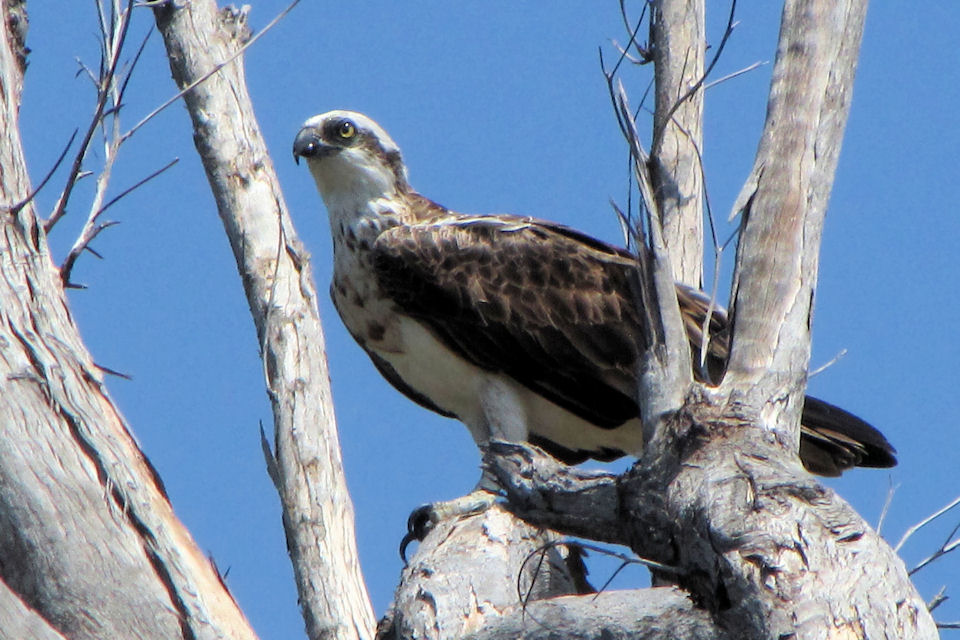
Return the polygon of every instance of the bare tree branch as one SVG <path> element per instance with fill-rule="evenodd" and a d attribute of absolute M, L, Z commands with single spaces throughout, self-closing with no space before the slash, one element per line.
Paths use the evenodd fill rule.
<path fill-rule="evenodd" d="M 239 57 L 251 46 L 277 24 L 298 4 L 300 0 L 293 0 L 288 6 L 277 15 L 260 31 L 248 39 L 232 53 L 230 57 L 219 62 L 202 75 L 196 78 L 188 85 L 182 88 L 175 94 L 141 119 L 122 136 L 123 141 L 132 136 L 143 126 L 164 110 L 184 97 L 187 93 L 201 84 Z M 160 4 L 165 0 L 159 0 L 149 5 Z"/>
<path fill-rule="evenodd" d="M 245 12 L 230 8 L 219 10 L 211 0 L 202 0 L 183 5 L 154 5 L 155 18 L 166 47 L 173 75 L 192 118 L 197 147 L 238 265 L 263 352 L 269 394 L 273 405 L 278 488 L 284 513 L 284 526 L 309 638 L 372 638 L 374 618 L 357 557 L 353 509 L 344 479 L 325 358 L 323 334 L 316 305 L 317 296 L 310 268 L 297 240 L 267 149 L 256 121 L 244 79 L 240 55 L 249 36 Z"/>
<path fill-rule="evenodd" d="M 734 207 L 744 215 L 731 302 L 733 326 L 727 375 L 721 387 L 723 392 L 762 411 L 764 428 L 777 430 L 788 448 L 797 450 L 800 414 L 808 366 L 813 293 L 816 282 L 821 231 L 852 93 L 853 79 L 866 8 L 864 0 L 788 0 L 785 4 L 765 126 L 753 169 Z"/>
<path fill-rule="evenodd" d="M 708 406 L 706 413 L 686 412 L 668 421 L 642 461 L 622 477 L 567 468 L 537 450 L 519 444 L 493 443 L 484 463 L 507 493 L 509 509 L 534 525 L 545 526 L 567 534 L 627 545 L 637 554 L 669 566 L 669 572 L 651 569 L 656 580 L 676 584 L 730 636 L 744 640 L 790 636 L 809 638 L 854 632 L 863 637 L 936 638 L 934 623 L 897 556 L 842 499 L 816 482 L 778 443 L 771 432 L 758 439 L 756 428 L 743 419 L 715 422 Z"/>
<path fill-rule="evenodd" d="M 960 528 L 960 524 L 957 524 L 951 531 L 945 542 L 932 554 L 910 569 L 909 574 L 912 575 L 936 561 L 954 551 L 960 546 L 960 538 L 954 538 Z"/>
<path fill-rule="evenodd" d="M 80 234 L 69 251 L 60 268 L 60 275 L 65 287 L 70 288 L 82 288 L 82 285 L 78 285 L 72 282 L 71 278 L 72 270 L 79 256 L 85 251 L 89 251 L 99 258 L 103 257 L 90 247 L 91 242 L 104 230 L 119 223 L 114 221 L 102 223 L 98 222 L 99 218 L 107 209 L 138 188 L 160 175 L 177 163 L 179 159 L 174 159 L 126 189 L 103 205 L 91 212 L 83 227 Z"/>
<path fill-rule="evenodd" d="M 10 207 L 9 212 L 15 215 L 26 205 L 34 200 L 37 194 L 46 185 L 62 162 L 76 137 L 79 129 L 75 129 L 58 158 L 45 176 L 24 200 Z"/>
<path fill-rule="evenodd" d="M 105 23 L 101 16 L 101 30 L 104 37 L 103 44 L 105 55 L 101 60 L 101 66 L 107 70 L 97 80 L 98 97 L 93 116 L 81 142 L 67 178 L 66 184 L 56 204 L 53 212 L 44 224 L 44 231 L 48 234 L 64 214 L 72 192 L 82 168 L 82 164 L 94 134 L 101 125 L 108 100 L 111 96 L 116 72 L 128 32 L 134 1 L 128 0 L 126 8 L 121 11 L 114 23 Z M 96 4 L 99 12 L 101 6 L 98 0 Z M 109 176 L 109 169 L 105 167 L 105 173 Z"/>
<path fill-rule="evenodd" d="M 699 289 L 702 285 L 703 237 L 703 197 L 702 172 L 698 150 L 702 147 L 703 90 L 705 47 L 705 3 L 701 0 L 659 0 L 651 5 L 651 39 L 658 44 L 652 48 L 656 81 L 654 131 L 651 147 L 650 173 L 659 210 L 665 245 L 669 255 L 674 279 Z"/>

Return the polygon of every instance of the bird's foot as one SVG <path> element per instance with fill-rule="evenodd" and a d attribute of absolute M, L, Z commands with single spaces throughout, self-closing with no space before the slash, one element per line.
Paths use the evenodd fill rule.
<path fill-rule="evenodd" d="M 411 512 L 407 524 L 407 532 L 401 542 L 399 551 L 404 564 L 407 565 L 406 550 L 409 544 L 415 540 L 422 541 L 435 527 L 439 522 L 451 518 L 455 518 L 480 513 L 490 508 L 496 501 L 498 496 L 483 488 L 479 488 L 466 495 L 452 500 L 422 505 Z"/>

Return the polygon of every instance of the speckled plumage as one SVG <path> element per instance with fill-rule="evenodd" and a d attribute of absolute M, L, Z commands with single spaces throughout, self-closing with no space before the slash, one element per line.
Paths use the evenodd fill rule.
<path fill-rule="evenodd" d="M 330 214 L 335 264 L 331 295 L 346 326 L 383 375 L 403 393 L 425 407 L 464 422 L 479 443 L 491 437 L 532 441 L 567 463 L 640 454 L 643 442 L 635 395 L 637 358 L 645 348 L 639 328 L 638 303 L 630 283 L 636 260 L 630 253 L 553 222 L 507 215 L 469 215 L 452 212 L 410 189 L 398 147 L 378 125 L 364 116 L 349 112 L 331 112 L 307 121 L 297 138 L 294 153 L 307 159 Z M 805 403 L 800 456 L 811 471 L 831 475 L 853 466 L 888 466 L 894 463 L 893 450 L 880 433 L 853 415 L 809 396 Z M 700 292 L 678 285 L 678 299 L 695 354 L 699 354 L 709 299 Z M 704 376 L 721 373 L 727 354 L 726 313 L 714 308 Z"/>

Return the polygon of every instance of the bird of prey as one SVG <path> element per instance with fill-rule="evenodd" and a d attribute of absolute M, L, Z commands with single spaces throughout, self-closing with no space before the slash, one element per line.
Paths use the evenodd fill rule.
<path fill-rule="evenodd" d="M 328 212 L 334 247 L 332 298 L 346 327 L 385 378 L 413 401 L 442 415 L 463 421 L 478 445 L 495 439 L 536 444 L 568 465 L 592 458 L 604 461 L 642 453 L 643 443 L 637 398 L 637 362 L 643 348 L 637 297 L 629 283 L 637 264 L 635 255 L 565 226 L 539 219 L 509 215 L 468 215 L 449 210 L 412 190 L 399 147 L 377 123 L 360 113 L 335 110 L 306 120 L 293 144 L 294 159 L 305 158 Z M 809 471 L 832 476 L 853 466 L 888 467 L 895 464 L 894 449 L 877 430 L 851 413 L 809 396 L 803 406 L 800 458 Z M 702 292 L 677 284 L 677 296 L 694 353 L 699 353 L 710 300 Z M 728 348 L 728 319 L 722 310 L 713 309 L 705 365 L 697 374 L 701 381 L 723 370 Z"/>

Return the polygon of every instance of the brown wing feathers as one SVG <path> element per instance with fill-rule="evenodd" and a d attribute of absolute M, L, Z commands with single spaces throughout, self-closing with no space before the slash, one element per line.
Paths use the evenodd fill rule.
<path fill-rule="evenodd" d="M 398 227 L 384 232 L 375 244 L 374 264 L 380 284 L 405 313 L 424 321 L 445 343 L 481 368 L 504 372 L 567 410 L 602 428 L 615 428 L 638 414 L 630 383 L 631 367 L 637 356 L 636 319 L 632 302 L 625 297 L 625 269 L 595 269 L 571 241 L 561 242 L 546 237 L 550 229 L 524 226 L 507 232 L 501 224 L 483 221 L 460 225 Z"/>
<path fill-rule="evenodd" d="M 380 285 L 403 311 L 427 324 L 448 346 L 482 368 L 504 372 L 561 407 L 602 428 L 614 428 L 637 416 L 634 366 L 642 345 L 636 304 L 628 282 L 634 262 L 633 255 L 568 228 L 526 218 L 449 216 L 386 230 L 374 244 L 374 263 Z M 851 466 L 893 466 L 895 451 L 877 430 L 853 415 L 817 399 L 806 398 L 802 422 L 801 457 L 810 471 L 832 476 Z M 678 297 L 695 356 L 698 360 L 703 326 L 711 300 L 701 292 L 678 285 Z M 710 378 L 719 378 L 728 350 L 727 319 L 723 309 L 712 308 L 706 363 Z M 599 452 L 593 457 L 612 458 Z"/>

